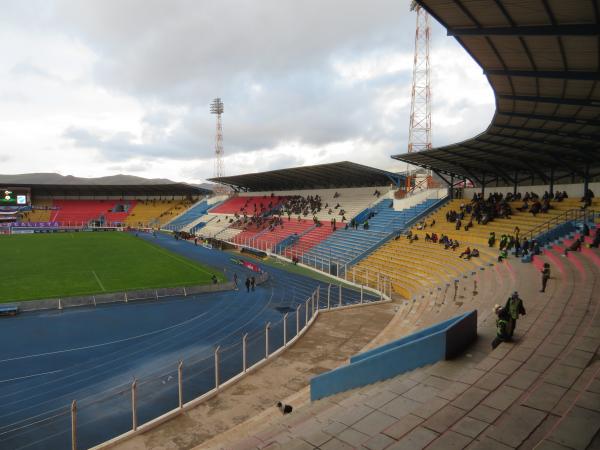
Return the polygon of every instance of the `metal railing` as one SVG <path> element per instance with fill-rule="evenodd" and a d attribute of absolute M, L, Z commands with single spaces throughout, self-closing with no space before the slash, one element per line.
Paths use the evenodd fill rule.
<path fill-rule="evenodd" d="M 531 241 L 538 236 L 549 231 L 553 228 L 564 223 L 572 221 L 592 221 L 600 215 L 600 212 L 594 210 L 577 208 L 579 209 L 571 209 L 554 216 L 547 221 L 535 227 L 527 232 L 527 235 Z"/>

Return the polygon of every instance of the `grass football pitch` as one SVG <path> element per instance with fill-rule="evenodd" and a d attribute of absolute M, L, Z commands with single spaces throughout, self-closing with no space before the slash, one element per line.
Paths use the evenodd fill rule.
<path fill-rule="evenodd" d="M 205 284 L 210 283 L 214 273 L 221 282 L 225 278 L 217 271 L 197 263 L 130 234 L 117 232 L 82 232 L 74 233 L 0 236 L 0 303 L 33 299 L 52 298 L 130 290 Z"/>

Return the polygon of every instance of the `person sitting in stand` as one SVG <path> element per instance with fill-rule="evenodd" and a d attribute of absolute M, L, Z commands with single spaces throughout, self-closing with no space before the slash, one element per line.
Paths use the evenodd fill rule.
<path fill-rule="evenodd" d="M 490 247 L 494 247 L 496 238 L 495 232 L 491 231 L 488 240 L 488 246 Z"/>
<path fill-rule="evenodd" d="M 455 251 L 460 245 L 459 243 L 456 239 L 452 241 L 451 246 L 452 250 Z"/>
<path fill-rule="evenodd" d="M 469 256 L 474 257 L 479 257 L 480 253 L 479 255 L 479 250 L 476 248 L 474 248 L 473 250 L 472 248 L 471 255 Z"/>
<path fill-rule="evenodd" d="M 455 229 L 458 231 L 458 229 L 459 231 L 462 225 L 461 219 L 459 217 L 456 221 Z"/>
<path fill-rule="evenodd" d="M 426 232 L 425 238 L 425 242 L 431 242 L 431 236 L 427 233 Z"/>
<path fill-rule="evenodd" d="M 519 211 L 524 212 L 528 210 L 529 208 L 529 206 L 528 199 L 524 199 L 522 206 L 519 208 L 517 208 Z"/>
<path fill-rule="evenodd" d="M 471 227 L 473 227 L 473 222 L 472 217 L 471 217 L 467 225 L 465 225 L 464 230 L 468 232 Z"/>
<path fill-rule="evenodd" d="M 459 255 L 459 259 L 460 258 L 466 257 L 464 258 L 468 260 L 471 258 L 471 250 L 469 246 L 467 246 L 465 250 Z"/>
<path fill-rule="evenodd" d="M 438 241 L 438 235 L 436 233 L 432 233 L 431 238 L 431 242 L 433 243 L 437 243 Z"/>
<path fill-rule="evenodd" d="M 584 241 L 584 237 L 580 237 L 575 239 L 571 245 L 564 250 L 564 256 L 567 256 L 568 252 L 573 251 L 581 251 L 582 243 Z"/>
<path fill-rule="evenodd" d="M 600 245 L 600 228 L 597 228 L 596 231 L 595 236 L 591 244 L 590 245 L 591 248 L 598 248 Z"/>

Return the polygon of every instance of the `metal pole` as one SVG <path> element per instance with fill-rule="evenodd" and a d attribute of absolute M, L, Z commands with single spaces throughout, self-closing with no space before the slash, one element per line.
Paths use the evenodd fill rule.
<path fill-rule="evenodd" d="M 309 299 L 307 299 L 305 303 L 305 326 L 307 325 L 309 316 L 309 309 L 308 302 L 309 304 Z"/>
<path fill-rule="evenodd" d="M 316 294 L 317 302 L 317 310 L 321 309 L 320 308 L 320 284 L 317 288 Z"/>
<path fill-rule="evenodd" d="M 270 322 L 268 322 L 265 327 L 265 359 L 268 358 L 269 354 L 269 336 Z"/>
<path fill-rule="evenodd" d="M 341 308 L 342 304 L 342 287 L 340 283 L 339 288 L 339 305 Z"/>
<path fill-rule="evenodd" d="M 362 305 L 363 301 L 363 285 L 361 285 L 360 288 L 360 302 Z"/>
<path fill-rule="evenodd" d="M 298 335 L 300 330 L 299 321 L 299 313 L 301 306 L 302 305 L 298 305 L 296 309 L 296 336 Z"/>
<path fill-rule="evenodd" d="M 377 290 L 380 290 L 380 274 L 378 271 L 377 276 Z"/>
<path fill-rule="evenodd" d="M 243 335 L 242 342 L 242 348 L 243 368 L 244 374 L 247 370 L 247 339 L 248 333 L 247 333 Z"/>
<path fill-rule="evenodd" d="M 183 361 L 181 360 L 178 365 L 178 382 L 179 404 L 179 408 L 182 409 L 183 407 Z"/>
<path fill-rule="evenodd" d="M 366 286 L 369 286 L 369 271 L 367 267 L 366 271 L 366 275 L 365 273 L 366 280 L 365 282 Z"/>
<path fill-rule="evenodd" d="M 71 432 L 72 450 L 77 450 L 77 407 L 76 400 L 73 400 L 71 406 Z"/>
<path fill-rule="evenodd" d="M 355 265 L 352 269 L 352 282 L 354 283 L 356 282 L 355 277 L 356 267 Z"/>
<path fill-rule="evenodd" d="M 288 313 L 286 313 L 283 318 L 283 339 L 284 347 L 287 346 L 287 323 Z"/>
<path fill-rule="evenodd" d="M 331 288 L 331 284 L 328 285 L 327 296 L 327 309 L 330 309 L 330 300 Z"/>
<path fill-rule="evenodd" d="M 219 360 L 219 356 L 220 346 L 217 346 L 214 352 L 215 375 L 215 388 L 219 390 L 220 381 Z"/>
<path fill-rule="evenodd" d="M 131 386 L 131 393 L 132 415 L 132 430 L 135 431 L 137 430 L 137 405 L 136 398 L 137 384 L 137 380 L 134 379 L 134 380 Z"/>

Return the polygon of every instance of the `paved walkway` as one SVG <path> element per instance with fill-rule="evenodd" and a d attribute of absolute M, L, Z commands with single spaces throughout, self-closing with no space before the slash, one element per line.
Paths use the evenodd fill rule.
<path fill-rule="evenodd" d="M 479 339 L 463 357 L 419 369 L 389 380 L 298 407 L 287 417 L 266 416 L 250 430 L 240 427 L 196 448 L 253 449 L 257 448 L 314 449 L 441 449 L 583 449 L 600 448 L 600 293 L 598 283 L 600 272 L 596 252 L 573 253 L 566 258 L 560 256 L 560 247 L 549 252 L 534 265 L 511 261 L 459 281 L 456 291 L 427 293 L 421 301 L 406 304 L 396 315 L 385 333 L 377 339 L 382 341 L 475 307 L 479 309 Z M 510 292 L 519 289 L 527 309 L 527 315 L 519 320 L 514 343 L 504 343 L 493 352 L 489 346 L 495 332 L 492 305 L 504 302 Z M 536 266 L 545 261 L 552 263 L 554 276 L 545 295 L 538 292 L 540 279 Z"/>
<path fill-rule="evenodd" d="M 188 449 L 197 446 L 204 447 L 203 442 L 216 436 L 227 436 L 225 431 L 239 424 L 248 427 L 247 433 L 252 432 L 252 419 L 258 417 L 272 418 L 266 420 L 276 420 L 278 416 L 272 407 L 277 401 L 291 396 L 295 404 L 308 403 L 309 397 L 307 388 L 310 377 L 341 365 L 349 356 L 358 352 L 384 329 L 394 315 L 395 304 L 388 303 L 325 313 L 321 314 L 313 326 L 299 341 L 270 363 L 208 401 L 151 431 L 124 442 L 114 448 L 131 450 L 154 449 Z"/>

